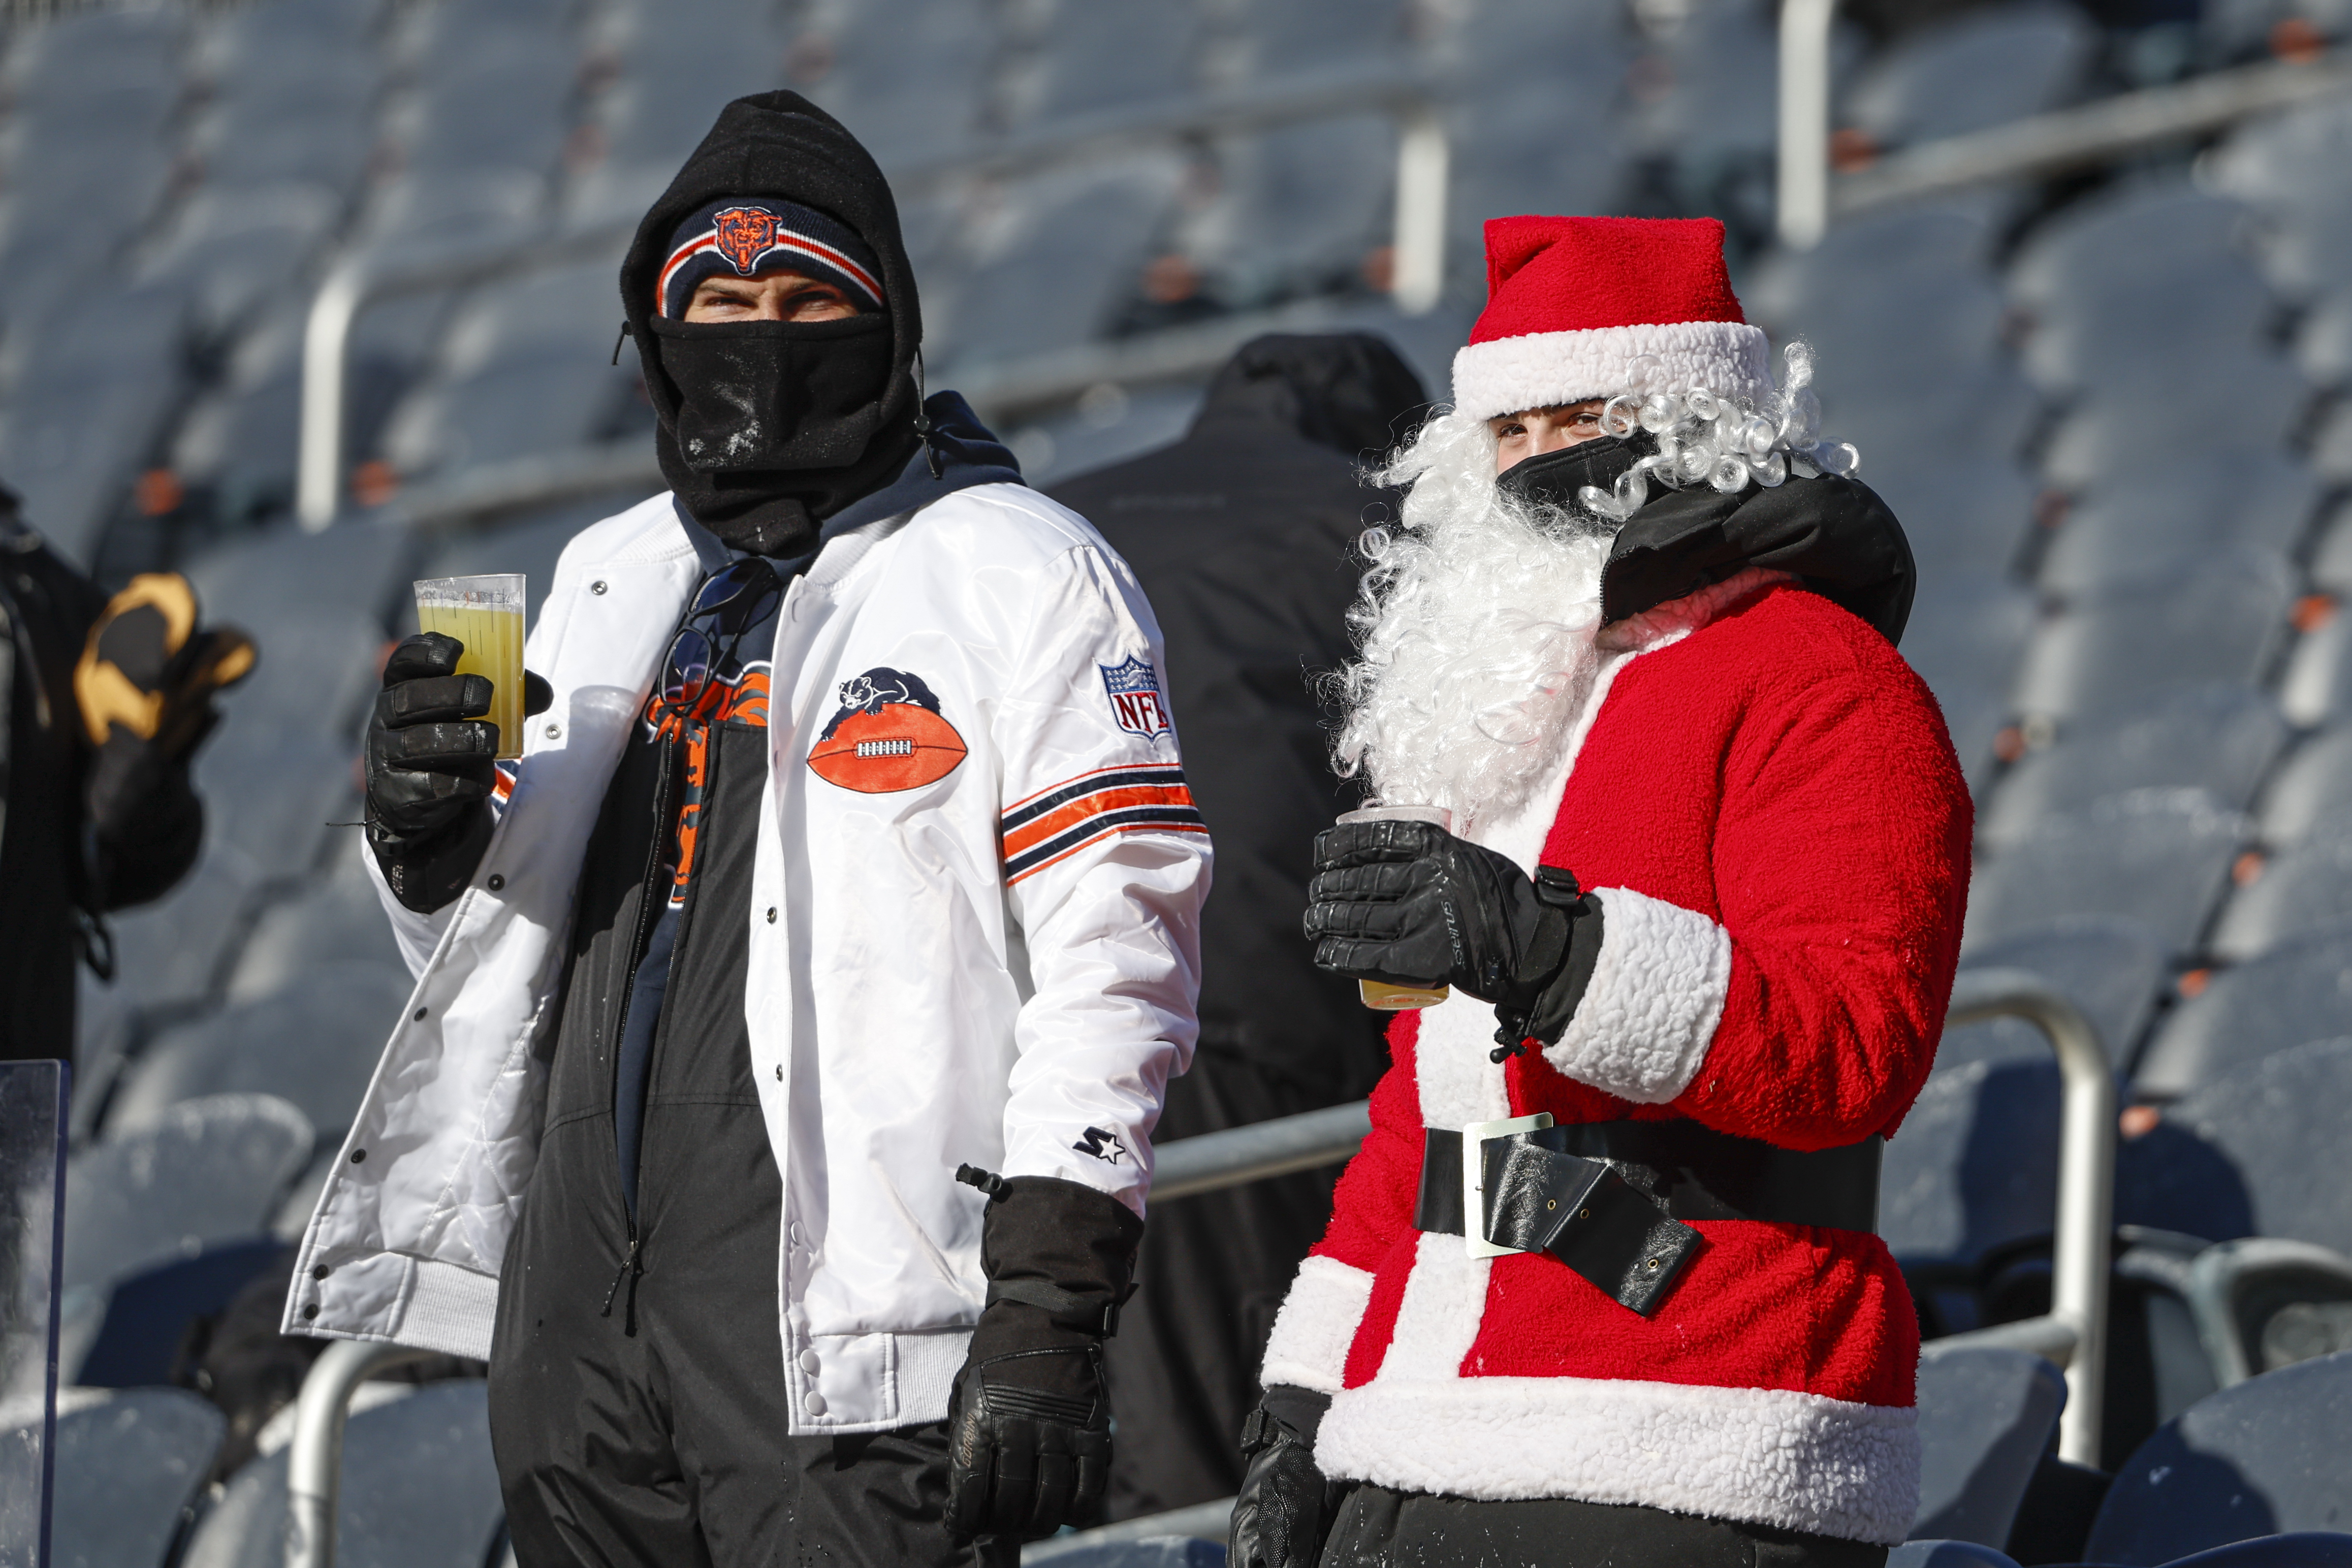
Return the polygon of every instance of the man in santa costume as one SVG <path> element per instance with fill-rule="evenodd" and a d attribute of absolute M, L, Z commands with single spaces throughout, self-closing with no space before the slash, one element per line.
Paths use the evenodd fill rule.
<path fill-rule="evenodd" d="M 1236 1568 L 1333 1563 L 1876 1565 L 1910 1528 L 1918 1490 L 1914 1307 L 1874 1226 L 1878 1154 L 1927 1077 L 1949 993 L 1965 900 L 1971 810 L 1938 709 L 1895 648 L 1913 596 L 1912 559 L 1895 517 L 1851 473 L 1853 450 L 1817 439 L 1808 357 L 1792 349 L 1781 385 L 1728 285 L 1717 222 L 1523 217 L 1488 224 L 1490 301 L 1454 369 L 1454 403 L 1399 453 L 1386 478 L 1411 486 L 1395 535 L 1374 535 L 1339 752 L 1388 806 L 1446 808 L 1453 831 L 1423 820 L 1346 823 L 1320 835 L 1307 927 L 1322 967 L 1369 981 L 1453 990 L 1439 1006 L 1399 1015 L 1368 1141 L 1339 1183 L 1330 1229 L 1303 1266 L 1273 1331 L 1232 1540 Z"/>

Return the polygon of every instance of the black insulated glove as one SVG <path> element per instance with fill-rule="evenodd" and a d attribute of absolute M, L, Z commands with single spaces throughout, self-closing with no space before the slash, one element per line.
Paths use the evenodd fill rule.
<path fill-rule="evenodd" d="M 1547 865 L 1532 880 L 1509 858 L 1428 822 L 1393 820 L 1339 824 L 1318 834 L 1305 928 L 1319 968 L 1352 977 L 1414 987 L 1448 985 L 1496 1005 L 1498 1061 L 1530 1036 L 1550 1044 L 1565 1030 L 1588 983 L 1601 946 L 1600 906 L 1581 894 L 1570 873 Z"/>
<path fill-rule="evenodd" d="M 985 1307 L 950 1400 L 948 1526 L 959 1542 L 984 1535 L 1035 1540 L 1090 1518 L 1107 1489 L 1111 1442 L 1102 1349 L 1126 1295 L 1143 1222 L 1116 1198 L 1076 1182 L 1048 1177 L 1003 1177 L 963 1166 L 958 1176 L 992 1195 L 982 1230 L 982 1263 L 990 1283 Z"/>
<path fill-rule="evenodd" d="M 1328 1481 L 1315 1463 L 1312 1449 L 1317 1429 L 1329 1404 L 1329 1396 L 1291 1385 L 1276 1385 L 1265 1388 L 1260 1406 L 1244 1420 L 1241 1448 L 1249 1462 L 1232 1514 L 1228 1549 L 1228 1568 L 1314 1568 L 1332 1522 L 1340 1490 Z"/>
<path fill-rule="evenodd" d="M 486 676 L 455 674 L 465 644 L 442 633 L 412 634 L 396 646 L 387 661 L 365 740 L 366 824 L 369 841 L 391 888 L 404 908 L 429 914 L 458 896 L 478 864 L 494 824 L 488 804 L 494 789 L 499 727 L 481 719 L 490 707 L 494 685 Z M 552 693 L 541 678 L 527 674 L 526 712 L 535 714 L 550 706 Z"/>

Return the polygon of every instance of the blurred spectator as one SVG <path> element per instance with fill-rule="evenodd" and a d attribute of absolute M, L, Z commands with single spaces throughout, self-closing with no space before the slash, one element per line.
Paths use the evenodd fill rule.
<path fill-rule="evenodd" d="M 110 979 L 113 960 L 102 915 L 159 897 L 189 870 L 201 846 L 204 816 L 188 778 L 191 757 L 217 717 L 210 697 L 253 667 L 253 644 L 236 630 L 197 631 L 195 601 L 186 580 L 173 574 L 142 574 L 112 599 L 57 555 L 20 517 L 16 496 L 0 488 L 0 683 L 8 693 L 0 725 L 0 1060 L 72 1059 L 77 952 Z"/>
<path fill-rule="evenodd" d="M 1056 486 L 1054 497 L 1090 518 L 1138 574 L 1160 620 L 1190 785 L 1219 847 L 1218 879 L 1203 916 L 1200 1042 L 1191 1072 L 1171 1082 L 1155 1144 L 1344 1103 L 1366 1095 L 1385 1064 L 1381 1018 L 1360 1006 L 1355 986 L 1316 972 L 1297 922 L 1314 834 L 1355 800 L 1332 776 L 1314 680 L 1349 656 L 1345 614 L 1357 591 L 1356 534 L 1383 513 L 1381 493 L 1365 490 L 1356 470 L 1402 435 L 1426 398 L 1412 370 L 1377 336 L 1265 336 L 1244 346 L 1216 377 L 1191 432 L 1172 445 Z M 1276 1306 L 1328 1213 L 1332 1171 L 1285 1177 L 1154 1207 L 1140 1255 L 1140 1289 L 1108 1351 L 1118 1427 L 1110 1495 L 1112 1517 L 1132 1517 L 1234 1494 L 1243 1470 L 1235 1434 L 1255 1399 L 1257 1368 Z"/>

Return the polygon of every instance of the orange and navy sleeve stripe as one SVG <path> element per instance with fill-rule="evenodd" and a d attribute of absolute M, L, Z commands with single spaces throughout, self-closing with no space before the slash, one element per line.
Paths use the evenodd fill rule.
<path fill-rule="evenodd" d="M 1003 855 L 1008 883 L 1018 881 L 1108 835 L 1143 831 L 1206 833 L 1206 824 L 1194 804 L 1180 767 L 1153 765 L 1100 769 L 1058 784 L 1008 807 L 1002 814 Z"/>

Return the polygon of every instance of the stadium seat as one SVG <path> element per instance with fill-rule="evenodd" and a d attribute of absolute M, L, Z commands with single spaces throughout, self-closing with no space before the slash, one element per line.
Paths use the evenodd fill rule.
<path fill-rule="evenodd" d="M 346 1429 L 337 1521 L 337 1561 L 355 1568 L 480 1568 L 501 1525 L 503 1511 L 489 1443 L 485 1385 L 478 1380 L 435 1383 L 352 1415 Z M 282 1448 L 253 1461 L 230 1480 L 226 1492 L 194 1529 L 181 1562 L 184 1568 L 279 1568 L 285 1556 L 288 1455 Z"/>
<path fill-rule="evenodd" d="M 2284 1051 L 2345 1033 L 2345 998 L 2352 994 L 2352 933 L 2338 931 L 2306 936 L 2246 963 L 2215 972 L 2196 994 L 2182 1000 L 2158 1027 L 2141 1058 L 2132 1068 L 2131 1091 L 2142 1099 L 2167 1101 L 2243 1074 L 2252 1065 Z"/>
<path fill-rule="evenodd" d="M 2352 924 L 2352 824 L 2343 830 L 2318 834 L 2291 848 L 2266 856 L 2241 873 L 2241 885 L 2224 907 L 2209 946 L 2215 957 L 2242 963 L 2304 936 Z"/>
<path fill-rule="evenodd" d="M 1029 1548 L 1023 1553 L 1024 1563 L 1051 1564 L 1053 1568 L 1224 1568 L 1228 1559 L 1224 1543 L 1173 1534 L 1106 1542 L 1067 1545 L 1054 1549 Z"/>
<path fill-rule="evenodd" d="M 886 171 L 938 158 L 946 151 L 962 145 L 980 127 L 984 110 L 984 68 L 994 57 L 998 40 L 985 0 L 875 0 L 846 10 L 835 25 L 796 39 L 792 50 L 797 87 L 843 121 L 863 141 Z"/>
<path fill-rule="evenodd" d="M 2054 4 L 2011 4 L 1962 12 L 1908 33 L 1861 71 L 1844 99 L 1844 120 L 1883 149 L 1972 132 L 2053 108 L 2074 96 L 2096 48 L 2096 31 L 2078 10 Z"/>
<path fill-rule="evenodd" d="M 148 1009 L 184 1009 L 204 1002 L 219 992 L 257 902 L 265 878 L 249 853 L 216 834 L 209 838 L 191 873 L 159 900 L 109 916 L 115 957 L 114 987 L 128 1002 Z"/>
<path fill-rule="evenodd" d="M 2241 204 L 2170 178 L 2122 183 L 2111 192 L 2076 204 L 2042 224 L 2022 246 L 2009 272 L 2009 295 L 2032 323 L 2021 357 L 2034 382 L 2057 394 L 2192 376 L 2201 355 L 2231 355 L 2259 339 L 2274 306 L 2242 248 L 2247 213 Z M 2162 333 L 2147 329 L 2154 320 L 2166 324 Z"/>
<path fill-rule="evenodd" d="M 82 1386 L 125 1388 L 159 1385 L 184 1380 L 189 1371 L 184 1362 L 193 1322 L 220 1315 L 255 1281 L 273 1273 L 282 1283 L 292 1269 L 292 1255 L 284 1240 L 275 1235 L 205 1245 L 194 1253 L 150 1266 L 110 1281 L 101 1308 L 94 1301 L 73 1319 L 74 1332 L 62 1335 L 68 1353 L 61 1357 L 61 1375 Z"/>
<path fill-rule="evenodd" d="M 2221 1385 L 2230 1385 L 2259 1374 L 2352 1348 L 2352 1257 L 2309 1242 L 2250 1237 L 2205 1249 L 2193 1262 L 2183 1293 L 2193 1308 Z"/>
<path fill-rule="evenodd" d="M 253 1001 L 279 992 L 326 964 L 354 961 L 380 967 L 400 968 L 403 964 L 378 894 L 364 866 L 365 848 L 359 831 L 346 831 L 331 853 L 325 871 L 298 892 L 267 904 L 242 946 L 226 991 L 230 1004 Z"/>
<path fill-rule="evenodd" d="M 2352 1425 L 2352 1352 L 2283 1368 L 2217 1393 L 2163 1427 L 2120 1468 L 2092 1527 L 2084 1555 L 2089 1562 L 2133 1565 L 2173 1563 L 2192 1553 L 2261 1536 L 2339 1525 L 2352 1504 L 2352 1448 L 2341 1437 Z M 2273 1562 L 2317 1564 L 2331 1559 L 2289 1554 Z"/>
<path fill-rule="evenodd" d="M 1998 1550 L 1969 1542 L 1924 1539 L 1906 1542 L 1894 1548 L 1886 1557 L 1886 1568 L 2017 1568 L 2015 1561 Z"/>
<path fill-rule="evenodd" d="M 2341 103 L 2322 101 L 2243 125 L 2212 152 L 2209 178 L 2217 188 L 2265 211 L 2272 219 L 2260 251 L 2271 285 L 2290 299 L 2304 301 L 2352 280 L 2344 264 L 2343 245 L 2352 231 L 2352 203 L 2343 192 L 2340 172 L 2352 143 L 2352 116 Z"/>
<path fill-rule="evenodd" d="M 1574 124 L 1576 156 L 1559 157 L 1563 104 L 1604 102 L 1614 97 L 1633 54 L 1633 42 L 1615 7 L 1547 0 L 1487 0 L 1435 47 L 1442 67 L 1451 78 L 1448 123 L 1455 143 L 1449 172 L 1453 228 L 1470 276 L 1476 277 L 1481 265 L 1467 248 L 1476 217 L 1509 212 L 1585 213 L 1610 210 L 1624 157 L 1614 115 L 1577 115 Z"/>
<path fill-rule="evenodd" d="M 2011 715 L 2010 691 L 2038 614 L 2033 596 L 1993 570 L 1953 570 L 1923 580 L 1899 646 L 1905 657 L 1937 695 L 1960 761 L 1972 785 L 1981 787 L 1993 768 L 1995 737 Z"/>
<path fill-rule="evenodd" d="M 1024 82 L 1014 123 L 1037 125 L 1073 116 L 1130 110 L 1178 100 L 1192 89 L 1201 63 L 1205 21 L 1197 6 L 1170 5 L 1128 9 L 1065 2 L 1039 36 L 1037 58 Z"/>
<path fill-rule="evenodd" d="M 226 1418 L 212 1404 L 194 1394 L 170 1387 L 118 1390 L 61 1390 L 56 1441 L 49 1563 L 55 1568 L 163 1568 L 182 1523 L 183 1511 L 194 1505 L 226 1430 Z"/>
<path fill-rule="evenodd" d="M 394 412 L 383 440 L 386 455 L 403 474 L 412 476 L 573 449 L 594 443 L 635 393 L 635 366 L 611 366 L 622 311 L 615 280 L 621 246 L 573 265 L 533 270 L 484 286 L 458 308 L 434 371 Z"/>
<path fill-rule="evenodd" d="M 2338 1171 L 2352 1154 L 2352 1038 L 2323 1039 L 2235 1063 L 2225 1074 L 2210 1076 L 2166 1109 L 2158 1129 L 2124 1144 L 2118 1156 L 2116 1211 L 2120 1219 L 2224 1241 L 2248 1235 L 2302 1241 L 2352 1255 L 2352 1190 L 2319 1174 Z"/>
<path fill-rule="evenodd" d="M 2059 1369 L 2042 1357 L 2016 1350 L 1985 1347 L 1936 1349 L 1931 1345 L 1921 1358 L 1916 1391 L 1922 1461 L 1920 1506 L 1910 1533 L 1916 1538 L 1957 1540 L 1990 1544 L 2005 1542 L 2038 1460 L 2053 1440 L 2067 1389 Z"/>
<path fill-rule="evenodd" d="M 2301 726 L 2318 726 L 2352 715 L 2352 616 L 2332 608 L 2325 620 L 2296 643 L 2280 684 L 2281 705 L 2289 717 Z"/>
<path fill-rule="evenodd" d="M 1219 280 L 1219 291 L 1235 306 L 1269 305 L 1297 294 L 1324 294 L 1362 287 L 1362 267 L 1370 250 L 1389 242 L 1392 183 L 1396 164 L 1396 129 L 1385 116 L 1365 115 L 1282 127 L 1255 136 L 1221 138 L 1214 144 L 1219 194 L 1205 212 L 1185 225 L 1188 252 Z"/>
<path fill-rule="evenodd" d="M 927 350 L 936 366 L 961 366 L 1076 346 L 1107 331 L 1118 307 L 1130 297 L 1179 189 L 1183 167 L 1172 153 L 1149 153 L 1048 171 L 1002 192 L 1002 207 L 979 225 L 951 278 L 937 291 L 927 288 L 924 302 Z"/>
<path fill-rule="evenodd" d="M 1922 581 L 1953 573 L 2002 573 L 2019 559 L 2034 515 L 2034 487 L 2022 471 L 2010 464 L 1988 461 L 1981 455 L 1963 455 L 1940 463 L 1871 464 L 1870 484 L 1899 517 Z"/>
<path fill-rule="evenodd" d="M 388 1038 L 413 988 L 404 966 L 341 960 L 319 964 L 274 994 L 160 1033 L 130 1067 L 107 1117 L 110 1135 L 121 1135 L 157 1125 L 174 1106 L 211 1094 L 274 1092 L 300 1110 L 323 1138 L 338 1141 L 359 1107 Z"/>
<path fill-rule="evenodd" d="M 2292 844 L 2311 836 L 2338 830 L 2352 831 L 2352 727 L 2339 726 L 2306 737 L 2286 758 L 2265 789 L 2257 812 L 2262 840 L 2273 848 Z"/>
<path fill-rule="evenodd" d="M 2238 449 L 2209 450 L 2200 445 L 2189 451 L 2175 450 L 2090 480 L 2067 506 L 2041 559 L 2037 580 L 2045 590 L 2063 594 L 2076 593 L 2135 573 L 2203 559 L 2218 548 L 2234 543 L 2285 553 L 2293 549 L 2309 522 L 2323 489 L 2315 474 L 2281 451 L 2262 455 Z"/>
<path fill-rule="evenodd" d="M 315 1136 L 311 1125 L 293 1105 L 268 1094 L 228 1094 L 173 1105 L 151 1126 L 83 1149 L 69 1164 L 64 1262 L 58 1275 L 63 1290 L 100 1286 L 163 1260 L 193 1254 L 211 1243 L 248 1239 L 262 1234 L 286 1184 L 309 1162 Z"/>
<path fill-rule="evenodd" d="M 2051 1232 L 2054 1212 L 2059 1100 L 2058 1070 L 2045 1051 L 2043 1059 L 1965 1061 L 1935 1071 L 1886 1149 L 1881 1184 L 1879 1233 L 1903 1265 L 1959 1265 L 1970 1268 L 1992 1249 Z"/>
<path fill-rule="evenodd" d="M 2021 836 L 2054 816 L 2088 808 L 2101 798 L 2145 788 L 2199 789 L 2231 810 L 2247 807 L 2289 738 L 2288 726 L 2267 694 L 2247 686 L 2183 686 L 2063 727 L 2054 744 L 2030 751 L 2007 772 L 1977 820 L 1979 841 L 1996 847 Z"/>
<path fill-rule="evenodd" d="M 1964 948 L 1972 957 L 1977 947 L 2072 915 L 2116 915 L 2141 919 L 2176 954 L 2192 950 L 2251 834 L 2250 821 L 2198 789 L 2146 789 L 2103 797 L 2079 811 L 2043 817 L 1980 856 L 1970 887 Z"/>
<path fill-rule="evenodd" d="M 2084 915 L 2058 919 L 1971 950 L 1970 967 L 2025 970 L 2039 975 L 2084 1011 L 2098 1032 L 2111 1061 L 2124 1061 L 2148 1021 L 2165 976 L 2169 953 L 2161 938 L 2142 920 L 2115 915 Z M 2053 1047 L 2037 1028 L 2019 1019 L 2003 1019 L 1947 1030 L 1936 1057 L 1939 1068 L 1971 1061 L 2050 1061 Z"/>
<path fill-rule="evenodd" d="M 213 187 L 192 197 L 174 220 L 169 235 L 142 268 L 142 277 L 155 283 L 169 282 L 184 292 L 189 329 L 205 346 L 225 344 L 264 305 L 288 296 L 340 216 L 345 204 L 340 192 L 323 185 L 283 183 L 255 190 Z"/>
<path fill-rule="evenodd" d="M 2292 349 L 2298 367 L 2315 390 L 2340 391 L 2352 378 L 2352 287 L 2344 287 L 2315 302 L 2297 328 Z"/>
<path fill-rule="evenodd" d="M 2194 562 L 2112 579 L 2069 600 L 2061 613 L 2041 630 L 2028 653 L 2016 689 L 2017 709 L 2025 714 L 2065 722 L 2136 703 L 2185 684 L 2251 684 L 2260 679 L 2287 630 L 2294 574 L 2278 554 L 2231 545 Z"/>
<path fill-rule="evenodd" d="M 2179 463 L 2184 443 L 2221 460 L 2233 474 L 2282 452 L 2298 416 L 2312 395 L 2308 384 L 2293 362 L 2249 342 L 2231 353 L 2205 352 L 2176 372 L 2090 393 L 2063 419 L 2042 452 L 2041 472 L 2049 484 L 2067 491 L 2092 489 L 2115 480 L 2149 482 Z M 2227 391 L 2196 398 L 2184 409 L 2182 378 Z"/>

